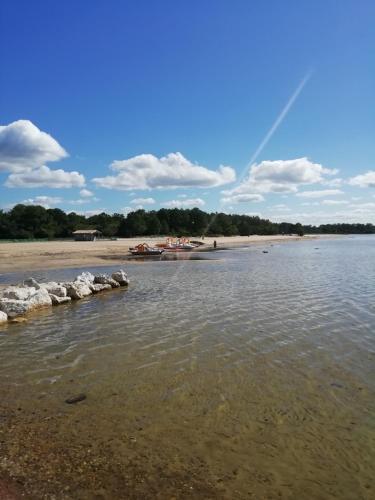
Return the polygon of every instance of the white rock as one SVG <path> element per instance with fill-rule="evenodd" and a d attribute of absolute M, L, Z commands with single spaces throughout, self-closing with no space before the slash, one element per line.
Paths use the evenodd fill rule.
<path fill-rule="evenodd" d="M 66 303 L 71 302 L 71 297 L 65 296 L 57 296 L 53 294 L 49 294 L 52 301 L 52 305 L 58 305 Z"/>
<path fill-rule="evenodd" d="M 35 294 L 31 297 L 29 301 L 31 305 L 32 309 L 36 309 L 45 307 L 50 306 L 52 305 L 52 301 L 47 290 L 46 290 L 42 288 L 38 290 L 36 290 Z"/>
<path fill-rule="evenodd" d="M 103 274 L 95 276 L 94 282 L 100 284 L 107 284 L 111 285 L 112 288 L 116 288 L 120 286 L 120 284 L 112 278 L 109 276 L 105 274 Z"/>
<path fill-rule="evenodd" d="M 97 293 L 106 290 L 111 290 L 112 288 L 113 287 L 109 284 L 92 284 L 91 283 L 90 288 L 93 293 Z"/>
<path fill-rule="evenodd" d="M 2 298 L 0 301 L 0 310 L 7 315 L 9 319 L 26 314 L 28 312 L 32 309 L 30 302 L 21 300 Z"/>
<path fill-rule="evenodd" d="M 26 287 L 10 286 L 3 290 L 1 294 L 2 297 L 7 299 L 24 300 L 30 300 L 33 295 L 37 292 L 36 288 L 32 287 Z"/>
<path fill-rule="evenodd" d="M 75 280 L 75 281 L 79 281 L 84 283 L 88 285 L 93 284 L 95 278 L 93 274 L 89 272 L 84 272 L 77 276 Z"/>
<path fill-rule="evenodd" d="M 67 292 L 65 287 L 55 282 L 47 282 L 49 283 L 44 283 L 40 284 L 40 288 L 47 290 L 48 293 L 60 297 L 65 297 L 67 296 Z"/>
<path fill-rule="evenodd" d="M 8 316 L 5 312 L 1 311 L 0 312 L 0 324 L 6 322 L 7 322 L 8 318 Z"/>
<path fill-rule="evenodd" d="M 84 283 L 79 281 L 74 281 L 76 282 L 69 283 L 65 283 L 64 285 L 67 291 L 67 295 L 72 298 L 72 299 L 77 300 L 81 299 L 92 294 L 92 292 L 89 287 L 89 286 Z"/>
<path fill-rule="evenodd" d="M 121 269 L 121 270 L 112 273 L 112 279 L 113 279 L 121 285 L 119 286 L 126 286 L 129 284 L 129 280 L 127 275 L 125 271 Z"/>
<path fill-rule="evenodd" d="M 39 283 L 32 277 L 29 278 L 23 281 L 23 286 L 26 287 L 34 287 L 35 289 L 39 289 L 40 287 Z"/>

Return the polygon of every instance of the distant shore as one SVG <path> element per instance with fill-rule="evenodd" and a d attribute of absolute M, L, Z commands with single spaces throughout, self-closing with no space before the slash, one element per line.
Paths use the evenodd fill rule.
<path fill-rule="evenodd" d="M 136 238 L 120 239 L 114 241 L 106 240 L 100 240 L 93 242 L 59 241 L 0 243 L 0 273 L 6 273 L 29 270 L 55 269 L 118 264 L 128 259 L 129 255 L 129 248 L 141 242 L 146 242 L 153 245 L 157 242 L 164 241 L 162 237 L 155 238 L 140 237 Z M 253 236 L 213 237 L 205 237 L 203 242 L 207 248 L 213 247 L 214 240 L 216 240 L 218 248 L 240 246 L 251 244 L 263 244 L 316 238 L 315 234 L 302 237 L 291 235 L 283 236 L 279 235 L 269 236 L 251 235 Z M 200 238 L 191 238 L 196 241 Z"/>

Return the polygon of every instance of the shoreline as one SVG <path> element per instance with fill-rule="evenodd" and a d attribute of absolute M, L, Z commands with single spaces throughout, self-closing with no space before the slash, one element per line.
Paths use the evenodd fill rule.
<path fill-rule="evenodd" d="M 104 266 L 117 265 L 121 262 L 136 263 L 137 259 L 129 259 L 129 248 L 141 242 L 146 242 L 154 246 L 156 242 L 164 241 L 162 237 L 154 238 L 140 238 L 133 238 L 113 240 L 98 240 L 94 242 L 64 241 L 28 242 L 0 243 L 0 274 L 4 274 L 28 270 L 32 272 L 38 270 L 73 268 L 82 268 L 92 266 Z M 215 239 L 217 243 L 217 249 L 229 248 L 259 244 L 277 243 L 295 241 L 304 241 L 319 238 L 319 235 L 309 235 L 301 237 L 296 235 L 286 236 L 277 235 L 265 236 L 251 235 L 253 236 L 213 237 L 205 237 L 203 241 L 205 245 L 193 252 L 200 252 L 212 249 Z"/>

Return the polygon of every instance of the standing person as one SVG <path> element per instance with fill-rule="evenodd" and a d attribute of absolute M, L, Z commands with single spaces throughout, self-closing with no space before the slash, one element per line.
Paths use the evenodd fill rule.
<path fill-rule="evenodd" d="M 215 241 L 214 239 L 213 245 L 216 250 L 217 244 L 216 239 Z"/>

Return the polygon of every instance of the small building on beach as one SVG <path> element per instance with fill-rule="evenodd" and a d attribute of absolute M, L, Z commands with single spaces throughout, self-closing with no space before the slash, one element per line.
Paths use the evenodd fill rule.
<path fill-rule="evenodd" d="M 103 234 L 99 231 L 95 229 L 80 229 L 78 230 L 77 230 L 72 233 L 75 241 L 94 241 Z"/>

